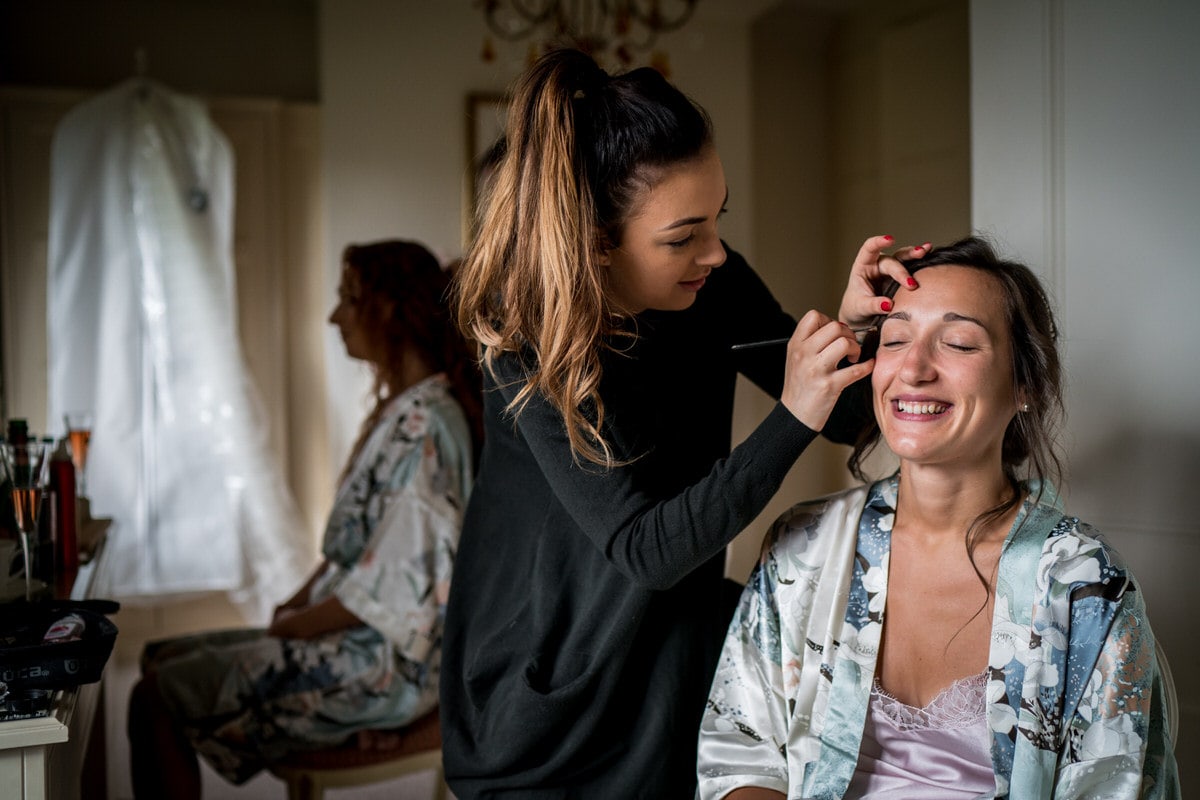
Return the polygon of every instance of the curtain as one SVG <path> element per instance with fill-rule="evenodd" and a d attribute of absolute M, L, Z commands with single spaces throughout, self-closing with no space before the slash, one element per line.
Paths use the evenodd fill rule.
<path fill-rule="evenodd" d="M 126 600 L 218 590 L 229 591 L 251 616 L 261 620 L 302 581 L 306 558 L 304 525 L 267 443 L 267 426 L 239 346 L 232 251 L 233 161 L 231 149 L 198 100 L 170 91 L 156 83 L 135 78 L 72 109 L 56 129 L 52 145 L 48 281 L 49 420 L 58 421 L 66 411 L 92 410 L 94 421 L 87 471 L 87 488 L 94 514 L 115 518 L 109 541 L 112 581 L 105 594 Z"/>

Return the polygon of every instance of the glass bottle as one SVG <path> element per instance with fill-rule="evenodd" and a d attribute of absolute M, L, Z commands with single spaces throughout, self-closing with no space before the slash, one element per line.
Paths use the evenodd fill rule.
<path fill-rule="evenodd" d="M 0 586 L 4 587 L 6 597 L 8 596 L 10 579 L 13 571 L 20 560 L 20 549 L 21 536 L 16 517 L 16 510 L 13 499 L 13 486 L 11 477 L 6 469 L 0 468 L 0 540 L 12 542 L 11 547 L 0 550 L 8 555 L 13 560 L 6 563 L 0 563 Z M 28 427 L 25 419 L 9 419 L 4 441 L 16 444 L 26 443 L 28 439 Z"/>
<path fill-rule="evenodd" d="M 78 567 L 75 469 L 68 446 L 68 440 L 65 436 L 58 443 L 50 458 L 50 489 L 54 498 L 54 510 L 53 547 L 56 577 L 61 577 L 69 583 L 73 579 Z"/>

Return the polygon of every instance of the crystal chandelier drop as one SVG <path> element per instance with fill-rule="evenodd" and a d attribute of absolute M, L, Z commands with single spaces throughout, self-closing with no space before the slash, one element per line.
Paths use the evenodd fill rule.
<path fill-rule="evenodd" d="M 485 37 L 482 54 L 484 61 L 492 61 L 497 57 L 492 35 L 503 41 L 514 42 L 536 36 L 529 53 L 531 59 L 554 44 L 570 44 L 588 53 L 602 63 L 626 68 L 645 56 L 651 65 L 665 73 L 669 72 L 666 54 L 653 48 L 658 35 L 680 29 L 691 17 L 699 0 L 476 0 L 476 6 L 481 7 L 491 35 Z"/>

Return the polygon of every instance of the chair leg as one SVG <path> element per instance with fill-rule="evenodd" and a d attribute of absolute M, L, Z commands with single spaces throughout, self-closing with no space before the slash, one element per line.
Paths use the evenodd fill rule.
<path fill-rule="evenodd" d="M 323 800 L 323 786 L 310 775 L 302 774 L 287 780 L 287 788 L 288 800 Z"/>
<path fill-rule="evenodd" d="M 287 779 L 287 790 L 288 800 L 324 800 L 324 785 L 310 774 L 302 774 Z M 434 771 L 434 800 L 446 800 L 448 789 L 443 770 L 439 768 Z"/>

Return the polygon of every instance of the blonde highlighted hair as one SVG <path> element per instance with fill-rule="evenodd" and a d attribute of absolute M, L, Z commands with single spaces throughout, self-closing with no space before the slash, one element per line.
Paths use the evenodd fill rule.
<path fill-rule="evenodd" d="M 705 112 L 653 70 L 646 67 L 612 78 L 584 52 L 557 49 L 540 58 L 515 85 L 509 106 L 505 153 L 481 201 L 475 239 L 455 278 L 457 321 L 464 333 L 484 346 L 484 367 L 494 372 L 494 358 L 509 351 L 521 356 L 527 379 L 508 408 L 517 415 L 537 392 L 562 414 L 574 458 L 607 467 L 620 463 L 603 435 L 604 406 L 599 393 L 602 350 L 627 333 L 621 327 L 622 310 L 610 301 L 601 255 L 620 244 L 624 223 L 667 167 L 698 158 L 712 142 L 711 124 Z"/>

